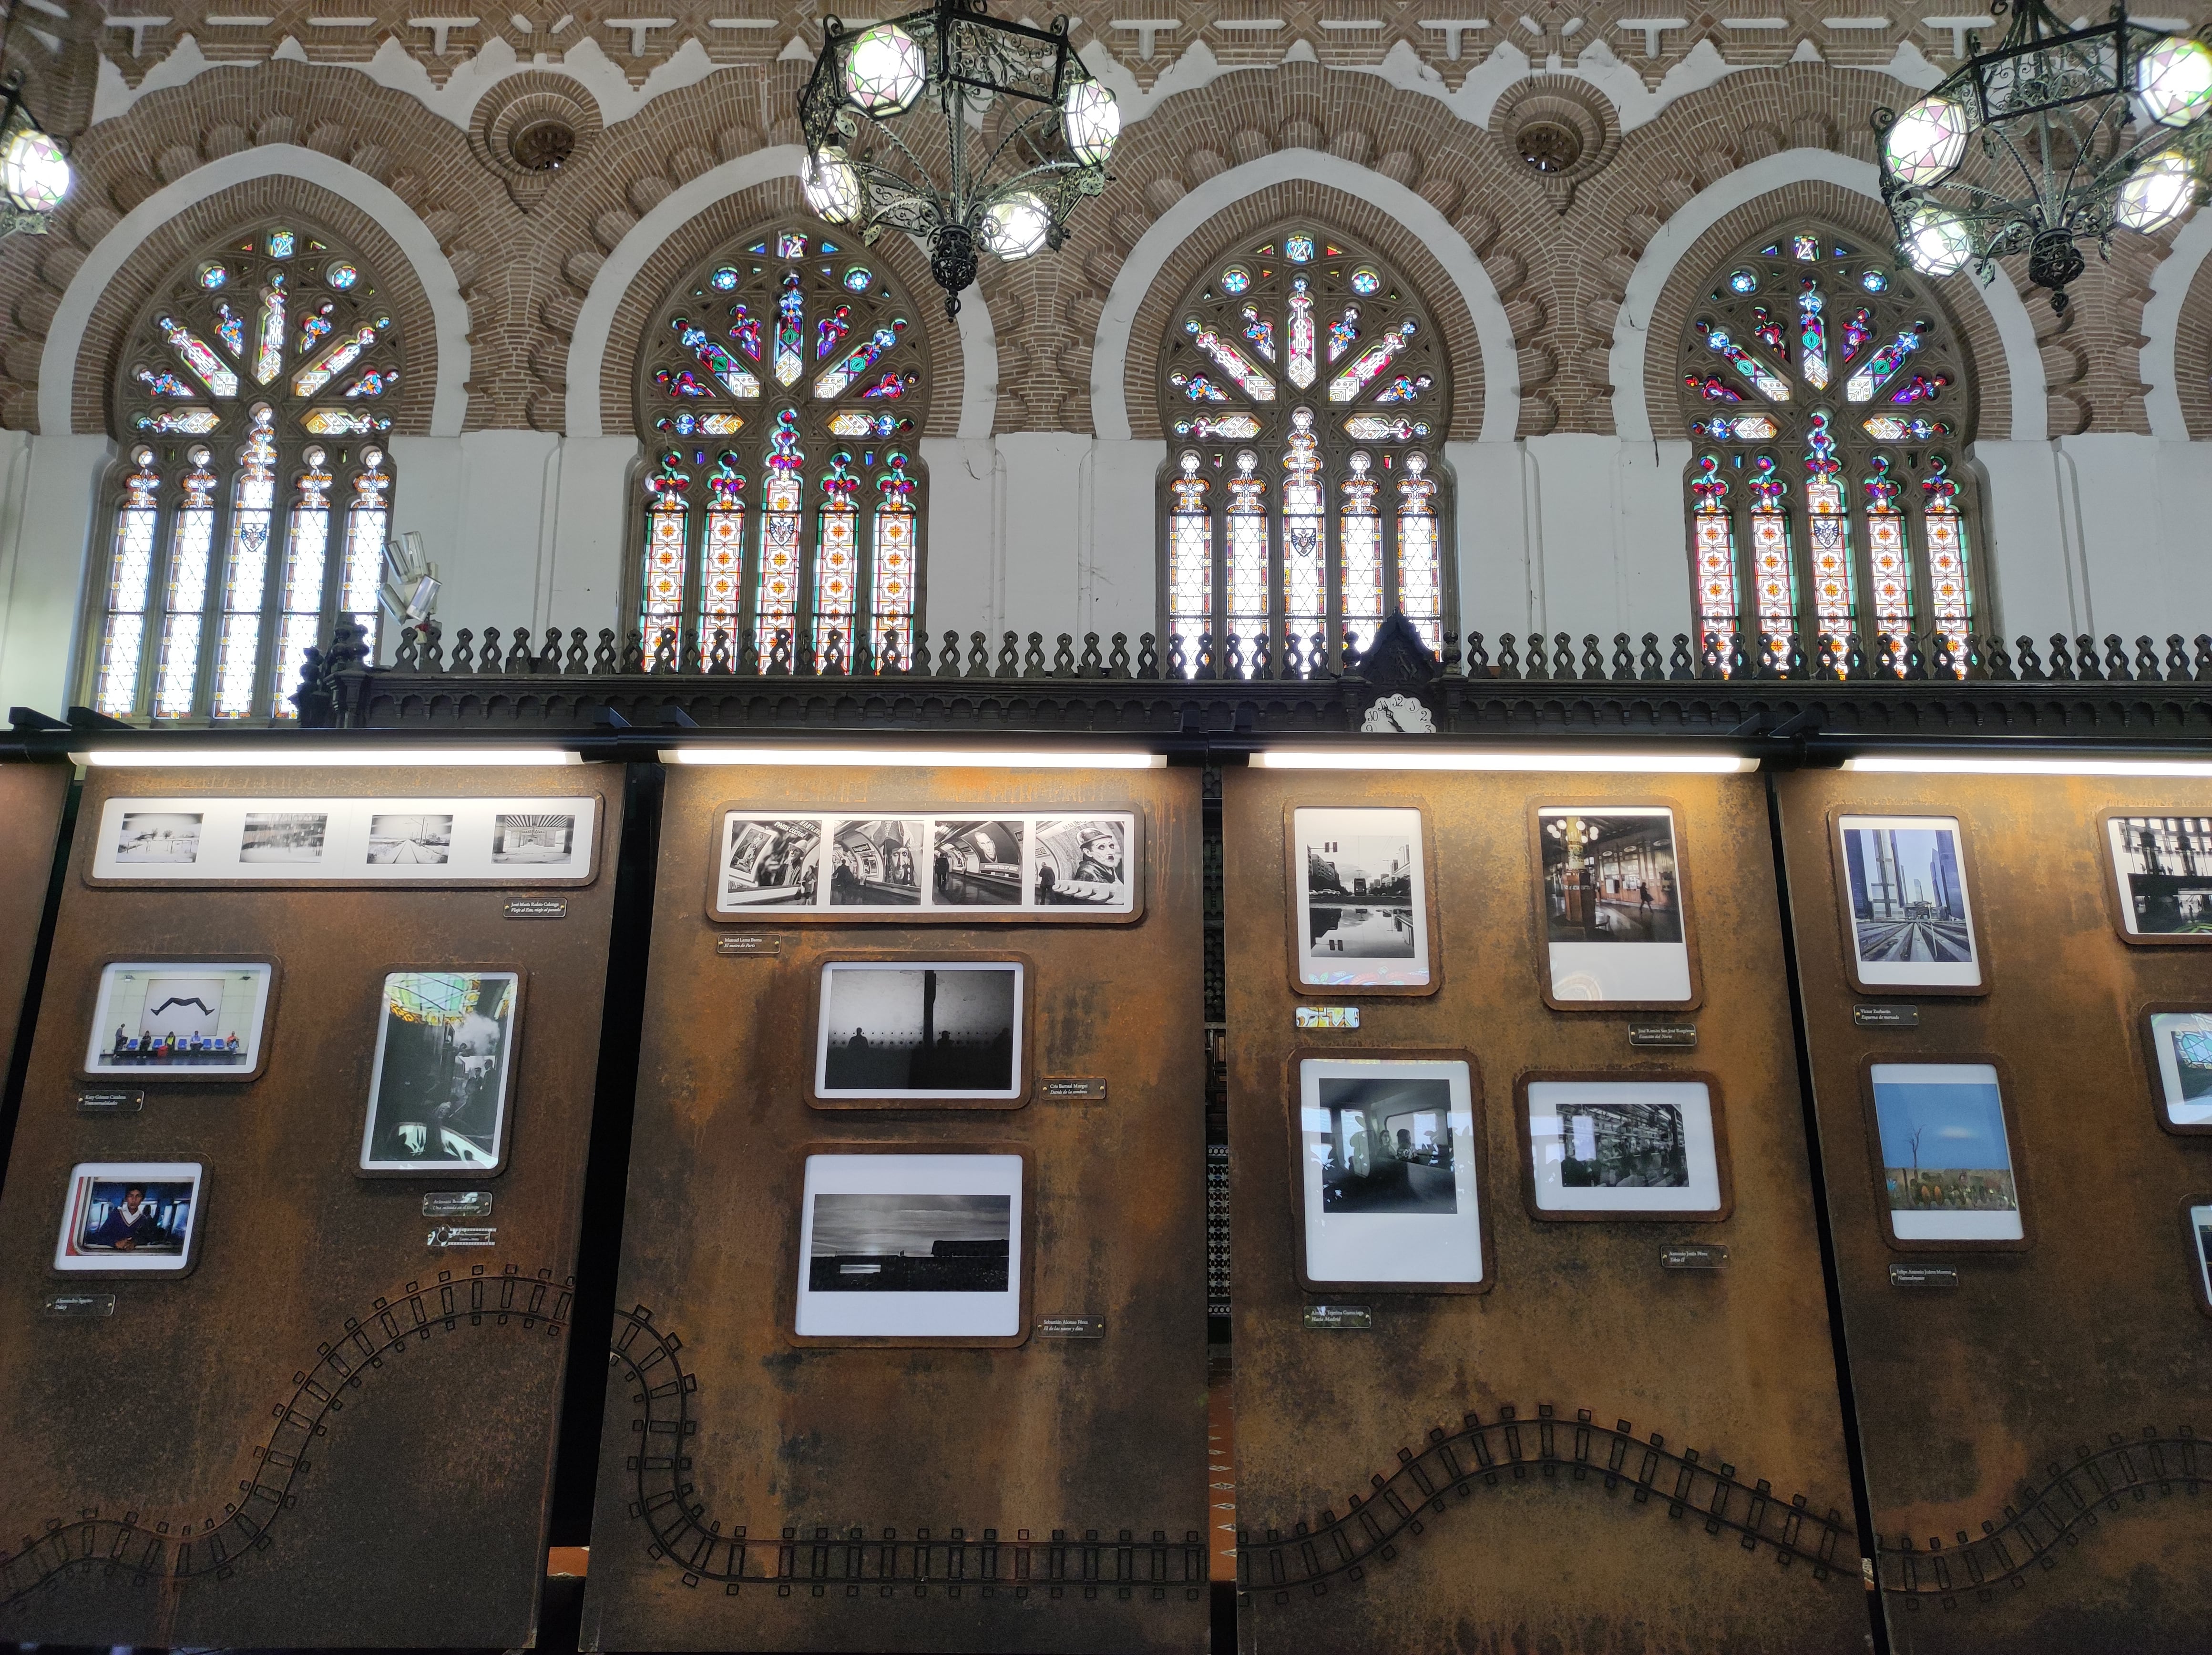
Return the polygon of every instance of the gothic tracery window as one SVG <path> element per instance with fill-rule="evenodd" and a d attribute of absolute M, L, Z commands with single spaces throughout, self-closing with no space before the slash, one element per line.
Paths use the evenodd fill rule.
<path fill-rule="evenodd" d="M 1793 634 L 1810 662 L 1825 638 L 1841 663 L 1855 640 L 1872 664 L 1886 641 L 1901 664 L 1911 635 L 1941 638 L 1962 664 L 1977 616 L 1982 547 L 1976 488 L 1959 461 L 1972 433 L 1973 397 L 1965 356 L 1923 279 L 1881 250 L 1808 221 L 1750 244 L 1723 264 L 1694 307 L 1680 346 L 1676 378 L 1693 452 L 1686 484 L 1697 627 L 1726 650 L 1737 632 L 1754 656 L 1762 634 L 1784 651 Z"/>
<path fill-rule="evenodd" d="M 710 660 L 717 640 L 734 660 L 747 631 L 764 663 L 781 634 L 788 649 L 851 658 L 856 637 L 865 637 L 876 659 L 907 663 L 918 621 L 926 472 L 917 446 L 931 393 L 922 316 L 877 256 L 827 227 L 791 219 L 742 239 L 680 281 L 650 324 L 636 380 L 637 418 L 648 455 L 637 499 L 641 527 L 633 613 L 651 655 L 666 640 L 678 660 L 685 637 Z"/>
<path fill-rule="evenodd" d="M 144 309 L 122 355 L 112 404 L 124 452 L 95 564 L 94 603 L 82 665 L 89 705 L 109 716 L 178 719 L 287 718 L 307 648 L 325 639 L 341 615 L 362 627 L 373 659 L 381 627 L 378 603 L 395 476 L 383 441 L 401 372 L 400 340 L 370 267 L 332 236 L 280 219 L 233 234 L 179 269 Z"/>
<path fill-rule="evenodd" d="M 1158 397 L 1169 452 L 1163 477 L 1164 631 L 1183 645 L 1185 670 L 1195 670 L 1200 639 L 1212 639 L 1221 670 L 1234 658 L 1249 665 L 1262 639 L 1270 661 L 1282 662 L 1287 637 L 1306 660 L 1322 639 L 1333 654 L 1349 634 L 1364 646 L 1391 610 L 1401 610 L 1432 649 L 1439 649 L 1449 606 L 1450 484 L 1439 455 L 1452 398 L 1444 347 L 1427 310 L 1387 263 L 1344 238 L 1298 221 L 1213 264 L 1172 312 L 1159 367 Z"/>

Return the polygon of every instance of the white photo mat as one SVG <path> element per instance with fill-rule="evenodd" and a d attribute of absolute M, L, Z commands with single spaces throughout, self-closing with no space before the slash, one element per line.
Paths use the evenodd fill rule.
<path fill-rule="evenodd" d="M 1721 1179 L 1710 1088 L 1704 1082 L 1594 1081 L 1530 1082 L 1528 1085 L 1528 1125 L 1535 1204 L 1540 1211 L 1586 1213 L 1711 1213 L 1722 1206 Z M 1569 1124 L 1579 1106 L 1587 1110 L 1632 1107 L 1671 1109 L 1678 1112 L 1687 1181 L 1679 1185 L 1604 1186 L 1569 1185 L 1565 1181 L 1565 1163 L 1577 1150 Z"/>
<path fill-rule="evenodd" d="M 1424 824 L 1419 809 L 1392 807 L 1298 808 L 1292 811 L 1293 947 L 1298 985 L 1314 988 L 1425 987 L 1431 981 Z M 1315 856 L 1340 858 L 1354 884 L 1340 893 L 1312 889 L 1311 866 Z M 1364 903 L 1357 887 L 1373 876 L 1395 880 L 1401 873 L 1408 878 L 1407 902 Z M 1316 923 L 1326 923 L 1327 931 L 1316 937 Z"/>
<path fill-rule="evenodd" d="M 1859 980 L 1869 987 L 1979 987 L 1984 981 L 1967 882 L 1962 829 L 1955 816 L 1842 815 L 1836 820 L 1843 859 L 1843 894 L 1849 945 Z M 1876 913 L 1863 923 L 1850 876 L 1854 837 L 1869 884 L 1887 886 L 1885 908 L 1935 906 L 1934 872 L 1914 866 L 1877 873 L 1875 840 L 1895 833 L 1948 836 L 1956 875 L 1956 919 Z M 1964 949 L 1966 958 L 1894 959 L 1881 957 L 1886 946 L 1879 943 L 1870 951 L 1862 923 L 1881 931 L 1909 952 L 1930 952 L 1935 946 Z"/>
<path fill-rule="evenodd" d="M 213 1081 L 250 1075 L 258 1069 L 273 972 L 270 962 L 172 961 L 113 962 L 103 967 L 83 1065 L 84 1074 L 145 1080 Z M 235 1052 L 167 1062 L 116 1048 L 118 1043 L 185 1031 L 223 1040 L 234 1034 L 239 1043 Z M 216 1003 L 206 1003 L 211 988 Z"/>
<path fill-rule="evenodd" d="M 2143 853 L 2128 842 L 2130 830 L 2141 831 L 2154 821 L 2172 834 L 2172 824 L 2190 824 L 2183 832 L 2200 847 L 2212 838 L 2212 822 L 2201 815 L 2145 814 L 2112 816 L 2106 821 L 2107 846 L 2112 873 L 2117 884 L 2122 924 L 2127 935 L 2159 937 L 2185 937 L 2201 942 L 2212 941 L 2206 931 L 2181 928 L 2150 929 L 2140 924 L 2133 880 L 2171 877 L 2183 884 L 2188 901 L 2205 904 L 2200 911 L 2212 922 L 2212 876 L 2195 879 L 2179 875 L 2159 875 L 2131 869 L 2129 863 Z M 2192 858 L 2204 852 L 2193 847 L 2187 852 Z M 2182 853 L 2168 849 L 2168 855 Z"/>
<path fill-rule="evenodd" d="M 1540 846 L 1546 843 L 1549 824 L 1569 818 L 1650 820 L 1665 823 L 1666 862 L 1672 876 L 1674 927 L 1680 934 L 1678 940 L 1593 943 L 1553 940 L 1547 936 L 1551 921 L 1548 882 L 1540 854 L 1538 877 L 1544 886 L 1551 992 L 1555 1000 L 1588 1003 L 1626 1002 L 1650 1003 L 1686 1002 L 1692 998 L 1688 945 L 1688 922 L 1674 812 L 1664 806 L 1595 805 L 1540 808 L 1537 814 Z"/>
<path fill-rule="evenodd" d="M 1304 1219 L 1304 1274 L 1310 1282 L 1480 1285 L 1486 1276 L 1470 1071 L 1464 1060 L 1348 1058 L 1302 1058 L 1299 1066 L 1300 1177 Z M 1324 1179 L 1331 1148 L 1331 1109 L 1323 1094 L 1329 1080 L 1374 1083 L 1439 1082 L 1444 1084 L 1451 1154 L 1453 1209 L 1452 1212 L 1328 1212 Z"/>
<path fill-rule="evenodd" d="M 2200 1294 L 2208 1306 L 2212 1306 L 2212 1205 L 2195 1204 L 2187 1209 L 2191 1252 Z"/>
<path fill-rule="evenodd" d="M 963 961 L 901 960 L 826 962 L 821 969 L 816 1022 L 815 1096 L 824 1100 L 890 1099 L 957 1101 L 1018 1100 L 1024 1094 L 1024 1048 L 1026 973 L 1020 961 L 969 959 Z M 840 1013 L 840 982 L 865 994 L 867 979 L 888 973 L 926 973 L 952 974 L 985 973 L 1012 979 L 1008 1083 L 1001 1088 L 861 1084 L 833 1086 L 830 1072 L 833 1046 L 851 1039 L 846 1029 L 862 1029 L 853 1019 L 862 1015 L 848 1009 Z M 940 995 L 951 985 L 940 983 Z"/>
<path fill-rule="evenodd" d="M 1024 1161 L 1018 1154 L 811 1154 L 805 1164 L 798 1261 L 794 1332 L 801 1337 L 1011 1338 L 1020 1334 L 1024 1270 Z M 816 1292 L 811 1287 L 818 1198 L 837 1195 L 993 1197 L 1006 1198 L 1007 1253 L 1006 1287 L 998 1292 L 926 1291 Z"/>
<path fill-rule="evenodd" d="M 83 1162 L 72 1166 L 65 1191 L 52 1268 L 62 1272 L 178 1274 L 190 1268 L 195 1255 L 206 1178 L 202 1162 Z M 183 1242 L 175 1252 L 143 1252 L 86 1244 L 87 1234 L 100 1228 L 94 1217 L 100 1197 L 118 1188 L 140 1187 L 157 1211 L 165 1209 L 174 1215 L 168 1230 Z M 177 1186 L 163 1193 L 181 1195 L 182 1213 L 177 1213 L 177 1203 L 160 1201 L 155 1193 L 162 1185 Z"/>
<path fill-rule="evenodd" d="M 2163 1012 L 2151 1014 L 2149 1022 L 2160 1088 L 2160 1101 L 2168 1122 L 2176 1126 L 2212 1125 L 2212 1012 Z M 2187 1092 L 2184 1069 L 2203 1070 L 2208 1084 L 2206 1089 L 2191 1097 Z"/>
<path fill-rule="evenodd" d="M 2002 1103 L 2000 1078 L 1993 1064 L 1968 1063 L 1876 1064 L 1870 1066 L 1883 1179 L 1893 1234 L 1900 1241 L 2017 1241 L 2024 1239 L 2014 1157 Z M 1940 1188 L 1968 1175 L 2001 1173 L 2010 1186 L 2012 1206 L 1960 1207 L 1934 1204 L 1903 1187 L 1918 1180 L 1929 1188 Z M 1957 1094 L 1955 1103 L 1942 1097 L 1946 1091 Z M 1922 1135 L 1917 1146 L 1911 1136 L 1917 1128 Z"/>
<path fill-rule="evenodd" d="M 110 797 L 103 804 L 91 876 L 107 882 L 276 883 L 435 884 L 467 881 L 518 886 L 586 883 L 592 874 L 599 800 L 595 796 L 483 797 L 239 797 L 168 796 Z M 324 818 L 318 846 L 312 826 L 298 823 L 292 844 L 259 843 L 274 818 Z"/>
<path fill-rule="evenodd" d="M 513 1092 L 521 979 L 520 972 L 429 967 L 386 973 L 377 998 L 377 1031 L 357 1167 L 362 1172 L 402 1172 L 426 1177 L 465 1175 L 501 1167 L 505 1159 L 508 1109 Z M 376 1155 L 379 1128 L 386 1124 L 383 1096 L 392 1023 L 392 986 L 396 980 L 428 977 L 471 979 L 483 985 L 500 985 L 504 991 L 504 1015 L 497 1020 L 498 1042 L 490 1071 L 497 1078 L 492 1089 L 491 1147 L 488 1155 L 471 1146 L 468 1153 L 410 1157 Z"/>

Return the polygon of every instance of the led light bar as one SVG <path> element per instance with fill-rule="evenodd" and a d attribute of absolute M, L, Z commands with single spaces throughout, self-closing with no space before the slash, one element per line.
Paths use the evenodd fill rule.
<path fill-rule="evenodd" d="M 1416 751 L 1395 746 L 1380 749 L 1276 748 L 1253 755 L 1249 763 L 1259 768 L 1310 770 L 1364 769 L 1421 771 L 1692 773 L 1741 773 L 1757 770 L 1758 760 L 1733 753 L 1697 752 L 1503 749 Z"/>
<path fill-rule="evenodd" d="M 1955 755 L 1864 755 L 1845 759 L 1844 769 L 1879 773 L 2035 775 L 2133 777 L 2212 777 L 2212 760 L 2074 756 L 2005 756 L 1963 753 Z"/>
<path fill-rule="evenodd" d="M 92 767 L 499 767 L 575 765 L 585 761 L 580 753 L 563 747 L 477 747 L 459 743 L 449 746 L 416 748 L 362 746 L 290 748 L 264 745 L 230 747 L 173 748 L 158 745 L 98 748 L 70 753 L 73 762 Z"/>
<path fill-rule="evenodd" d="M 1124 750 L 1079 751 L 1007 749 L 937 749 L 770 746 L 757 747 L 714 747 L 664 749 L 661 762 L 688 765 L 1033 768 L 1072 769 L 1147 769 L 1165 767 L 1164 755 Z"/>

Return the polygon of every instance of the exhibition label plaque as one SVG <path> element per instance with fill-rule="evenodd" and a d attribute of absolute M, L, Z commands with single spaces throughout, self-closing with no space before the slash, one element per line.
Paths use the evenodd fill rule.
<path fill-rule="evenodd" d="M 1303 1310 L 1303 1325 L 1309 1330 L 1321 1331 L 1370 1331 L 1374 1325 L 1371 1306 L 1348 1305 L 1307 1305 Z"/>

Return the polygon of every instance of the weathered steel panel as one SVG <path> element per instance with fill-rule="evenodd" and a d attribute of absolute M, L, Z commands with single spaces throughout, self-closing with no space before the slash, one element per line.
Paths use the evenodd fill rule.
<path fill-rule="evenodd" d="M 48 889 L 48 876 L 72 772 L 65 764 L 14 764 L 0 765 L 0 863 L 9 873 L 0 883 L 0 1061 L 5 1061 L 15 1043 Z M 0 1164 L 4 1164 L 4 1146 L 0 1146 Z"/>

